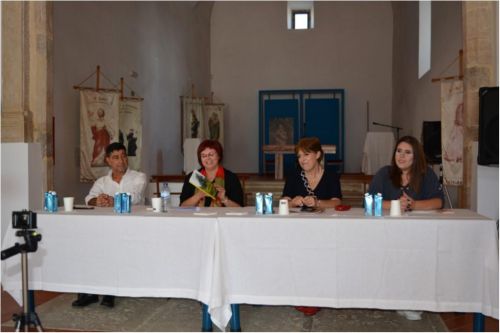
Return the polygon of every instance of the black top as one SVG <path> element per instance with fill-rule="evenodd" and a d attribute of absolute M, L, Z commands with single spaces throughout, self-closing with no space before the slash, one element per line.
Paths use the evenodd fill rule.
<path fill-rule="evenodd" d="M 240 181 L 236 175 L 230 171 L 224 168 L 224 187 L 226 191 L 226 197 L 242 206 L 243 206 L 243 192 Z M 185 178 L 182 190 L 180 197 L 180 204 L 195 194 L 195 187 L 188 182 L 192 174 L 191 171 Z M 204 207 L 209 207 L 213 199 L 207 196 L 205 199 Z M 203 169 L 199 169 L 200 172 Z"/>
<path fill-rule="evenodd" d="M 342 198 L 339 176 L 333 171 L 328 171 L 326 168 L 317 186 L 313 191 L 315 196 L 320 200 L 329 200 L 335 198 Z M 301 196 L 305 197 L 310 195 L 305 187 L 304 182 L 301 176 L 301 170 L 297 170 L 286 178 L 282 196 L 293 198 L 296 196 Z"/>
<path fill-rule="evenodd" d="M 369 188 L 369 193 L 373 194 L 380 193 L 382 194 L 383 200 L 396 200 L 400 198 L 403 190 L 409 196 L 415 200 L 423 200 L 435 198 L 440 198 L 444 201 L 442 186 L 433 170 L 429 167 L 428 167 L 421 183 L 421 188 L 419 193 L 416 193 L 415 190 L 410 187 L 394 187 L 390 178 L 390 174 L 391 166 L 383 166 L 376 174 L 373 178 Z"/>

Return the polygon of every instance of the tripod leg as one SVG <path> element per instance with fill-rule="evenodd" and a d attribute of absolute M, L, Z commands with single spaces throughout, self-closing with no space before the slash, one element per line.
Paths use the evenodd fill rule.
<path fill-rule="evenodd" d="M 13 319 L 15 322 L 15 330 L 16 332 L 20 332 L 22 324 L 22 319 L 18 315 L 14 315 Z M 24 327 L 23 328 L 24 330 Z"/>
<path fill-rule="evenodd" d="M 34 325 L 33 326 L 40 332 L 43 332 L 43 328 L 40 321 L 39 317 L 35 311 L 29 313 L 29 323 Z"/>
<path fill-rule="evenodd" d="M 27 321 L 27 318 L 25 313 L 21 313 L 23 314 L 16 314 L 13 316 L 13 320 L 16 322 L 15 331 L 18 332 L 24 331 L 27 332 L 29 331 L 29 325 Z"/>
<path fill-rule="evenodd" d="M 34 317 L 35 321 L 35 325 L 37 329 L 39 332 L 43 332 L 43 328 L 40 320 L 36 312 L 33 312 Z"/>

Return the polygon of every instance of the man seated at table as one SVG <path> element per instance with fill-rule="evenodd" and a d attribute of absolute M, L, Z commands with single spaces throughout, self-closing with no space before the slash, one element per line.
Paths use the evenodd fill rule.
<path fill-rule="evenodd" d="M 144 193 L 147 183 L 147 178 L 144 173 L 132 170 L 128 168 L 128 162 L 125 145 L 115 142 L 107 146 L 105 159 L 108 165 L 111 169 L 108 174 L 96 180 L 85 200 L 88 205 L 102 207 L 114 207 L 114 195 L 118 192 L 127 192 L 131 194 L 131 200 L 132 204 L 144 204 Z M 93 303 L 98 302 L 98 295 L 80 293 L 72 305 L 78 307 L 83 307 Z M 114 296 L 107 295 L 102 298 L 101 305 L 109 307 L 114 307 Z"/>

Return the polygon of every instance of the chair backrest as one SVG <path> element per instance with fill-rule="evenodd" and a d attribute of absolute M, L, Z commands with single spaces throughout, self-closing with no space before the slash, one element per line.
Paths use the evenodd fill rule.
<path fill-rule="evenodd" d="M 152 175 L 150 178 L 150 187 L 153 186 L 153 192 L 148 192 L 151 196 L 149 197 L 160 196 L 160 185 L 165 182 L 167 182 L 171 193 L 171 202 L 172 206 L 177 207 L 180 203 L 180 195 L 182 191 L 183 182 L 184 182 L 185 175 Z"/>

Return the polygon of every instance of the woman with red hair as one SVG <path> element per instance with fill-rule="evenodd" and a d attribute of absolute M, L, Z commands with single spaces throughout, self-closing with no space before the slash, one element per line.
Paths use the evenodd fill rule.
<path fill-rule="evenodd" d="M 185 207 L 189 206 L 220 207 L 238 207 L 243 206 L 243 191 L 238 177 L 230 171 L 222 167 L 221 163 L 223 158 L 223 149 L 220 143 L 216 140 L 204 140 L 197 149 L 198 161 L 202 168 L 198 171 L 205 176 L 208 181 L 212 183 L 217 191 L 216 199 L 214 199 L 208 196 L 203 192 L 195 188 L 189 181 L 191 177 L 192 173 L 188 174 L 185 178 L 180 199 L 180 206 Z"/>

